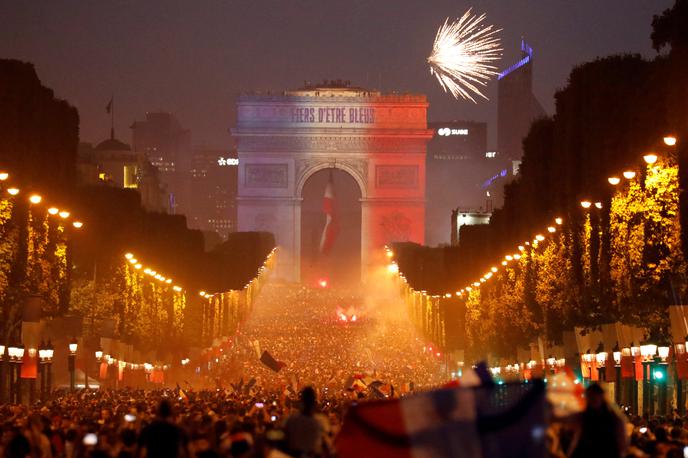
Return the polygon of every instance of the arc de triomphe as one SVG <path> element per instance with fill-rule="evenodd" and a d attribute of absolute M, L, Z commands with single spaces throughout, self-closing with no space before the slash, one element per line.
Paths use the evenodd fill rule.
<path fill-rule="evenodd" d="M 433 134 L 427 128 L 427 101 L 424 95 L 385 95 L 346 85 L 332 83 L 285 92 L 281 95 L 246 95 L 238 98 L 237 126 L 231 131 L 237 142 L 239 165 L 238 198 L 238 230 L 243 231 L 268 231 L 274 234 L 280 249 L 278 276 L 290 281 L 298 281 L 300 277 L 301 235 L 301 203 L 304 184 L 317 171 L 333 167 L 347 172 L 359 185 L 361 197 L 361 270 L 364 277 L 370 266 L 370 252 L 391 242 L 408 241 L 424 243 L 424 204 L 426 144 Z"/>

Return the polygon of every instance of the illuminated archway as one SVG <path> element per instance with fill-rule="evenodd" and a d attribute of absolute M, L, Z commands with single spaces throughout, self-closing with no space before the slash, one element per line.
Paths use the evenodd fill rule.
<path fill-rule="evenodd" d="M 354 176 L 340 169 L 320 167 L 306 178 L 299 190 L 301 201 L 301 281 L 310 284 L 317 284 L 322 280 L 334 285 L 353 285 L 359 282 L 361 275 L 361 205 L 362 191 Z M 325 215 L 323 211 L 323 202 L 326 185 L 331 178 L 333 185 L 337 217 L 338 230 L 332 250 L 327 253 L 320 253 L 320 244 L 325 222 Z"/>

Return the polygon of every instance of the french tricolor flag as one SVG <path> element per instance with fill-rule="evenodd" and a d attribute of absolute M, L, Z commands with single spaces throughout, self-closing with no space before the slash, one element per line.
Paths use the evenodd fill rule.
<path fill-rule="evenodd" d="M 330 172 L 329 179 L 325 189 L 323 204 L 322 209 L 326 216 L 326 220 L 320 243 L 320 253 L 326 255 L 331 251 L 339 231 L 339 223 L 337 215 L 336 205 L 332 172 Z"/>
<path fill-rule="evenodd" d="M 388 458 L 408 458 L 493 457 L 498 458 L 545 457 L 545 435 L 547 427 L 545 420 L 545 389 L 542 381 L 535 381 L 525 386 L 518 384 L 511 385 L 446 388 L 398 399 L 366 402 L 351 407 L 346 414 L 342 428 L 336 440 L 336 447 L 339 458 L 383 457 Z"/>

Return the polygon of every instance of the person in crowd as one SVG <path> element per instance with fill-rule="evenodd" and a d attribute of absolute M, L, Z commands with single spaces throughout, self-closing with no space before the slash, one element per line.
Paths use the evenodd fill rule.
<path fill-rule="evenodd" d="M 571 447 L 571 457 L 576 458 L 605 457 L 613 458 L 626 456 L 627 444 L 625 422 L 621 415 L 607 402 L 603 388 L 596 383 L 589 386 L 585 391 L 586 409 L 580 414 Z"/>
<path fill-rule="evenodd" d="M 142 430 L 139 439 L 139 451 L 145 451 L 145 458 L 185 458 L 189 456 L 188 443 L 188 439 L 184 430 L 178 426 L 174 424 L 172 406 L 168 400 L 162 400 L 159 405 L 158 410 L 158 418 Z"/>

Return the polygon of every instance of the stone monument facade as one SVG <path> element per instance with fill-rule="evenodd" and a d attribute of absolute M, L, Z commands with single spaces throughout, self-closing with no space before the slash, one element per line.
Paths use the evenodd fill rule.
<path fill-rule="evenodd" d="M 232 133 L 237 143 L 239 166 L 237 205 L 239 231 L 268 231 L 274 234 L 280 249 L 277 271 L 281 278 L 291 281 L 300 280 L 301 236 L 300 232 L 302 191 L 305 183 L 314 173 L 327 168 L 337 168 L 351 175 L 361 190 L 361 270 L 364 277 L 370 266 L 372 253 L 390 242 L 407 241 L 424 243 L 424 205 L 426 144 L 433 135 L 427 128 L 427 98 L 423 95 L 382 94 L 338 82 L 333 82 L 285 92 L 281 95 L 243 95 L 237 102 L 237 124 Z"/>

